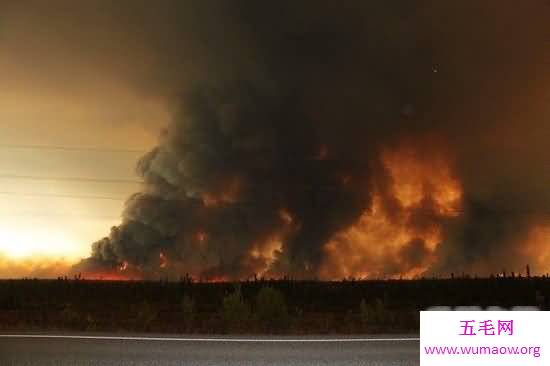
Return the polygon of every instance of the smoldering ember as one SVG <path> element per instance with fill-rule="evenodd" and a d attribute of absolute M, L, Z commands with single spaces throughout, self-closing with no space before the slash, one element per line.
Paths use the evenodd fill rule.
<path fill-rule="evenodd" d="M 548 38 L 547 14 L 537 10 L 536 1 L 524 4 L 500 3 L 425 2 L 397 3 L 350 1 L 346 7 L 336 7 L 333 1 L 267 2 L 230 1 L 163 2 L 151 13 L 146 2 L 136 1 L 129 13 L 119 4 L 103 4 L 117 20 L 113 26 L 122 39 L 128 33 L 128 50 L 116 54 L 115 64 L 139 92 L 162 97 L 172 110 L 171 121 L 162 133 L 157 146 L 141 157 L 136 168 L 143 187 L 126 201 L 121 222 L 92 245 L 92 254 L 71 269 L 87 278 L 144 279 L 189 276 L 210 281 L 259 277 L 308 279 L 375 278 L 411 278 L 456 272 L 483 276 L 504 270 L 520 272 L 529 263 L 534 274 L 545 274 L 550 267 L 548 211 L 550 200 L 547 139 L 548 47 L 540 47 Z M 128 57 L 133 46 L 144 45 L 145 66 Z"/>

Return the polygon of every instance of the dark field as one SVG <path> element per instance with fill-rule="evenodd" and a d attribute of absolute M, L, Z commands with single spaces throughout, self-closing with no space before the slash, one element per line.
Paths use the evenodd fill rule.
<path fill-rule="evenodd" d="M 313 281 L 251 281 L 238 284 L 224 283 L 203 283 L 186 281 L 172 282 L 163 281 L 131 282 L 72 280 L 0 280 L 0 330 L 62 330 L 95 331 L 124 331 L 215 334 L 223 333 L 337 334 L 384 333 L 410 333 L 419 331 L 419 311 L 432 306 L 499 306 L 507 308 L 514 306 L 537 306 L 546 310 L 550 308 L 550 280 L 544 277 L 525 278 L 453 279 L 321 282 Z"/>

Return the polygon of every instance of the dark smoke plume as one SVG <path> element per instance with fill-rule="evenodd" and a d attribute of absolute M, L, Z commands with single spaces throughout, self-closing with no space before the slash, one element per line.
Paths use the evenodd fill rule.
<path fill-rule="evenodd" d="M 173 118 L 156 147 L 138 162 L 137 171 L 144 181 L 143 190 L 128 199 L 121 224 L 111 230 L 109 236 L 93 244 L 92 255 L 76 267 L 83 270 L 114 269 L 125 263 L 147 276 L 162 270 L 211 278 L 244 278 L 267 266 L 266 275 L 316 276 L 325 257 L 324 245 L 340 232 L 352 226 L 371 205 L 376 191 L 390 220 L 421 232 L 442 226 L 443 240 L 436 251 L 437 259 L 429 271 L 476 271 L 480 273 L 521 266 L 530 259 L 521 249 L 534 225 L 544 225 L 550 202 L 548 152 L 545 147 L 550 113 L 543 99 L 548 98 L 549 12 L 548 2 L 508 2 L 302 1 L 298 2 L 208 1 L 203 6 L 195 2 L 163 2 L 152 15 L 131 2 L 128 7 L 135 10 L 121 20 L 123 31 L 149 47 L 153 67 L 140 77 L 129 75 L 137 87 L 164 96 L 174 108 Z M 431 158 L 440 154 L 447 159 L 463 191 L 460 214 L 450 219 L 437 212 L 434 202 L 426 201 L 414 213 L 405 215 L 390 191 L 391 177 L 381 161 L 381 150 L 398 146 L 404 141 L 416 141 L 417 153 Z M 373 260 L 387 262 L 385 274 L 394 275 L 420 264 L 429 253 L 422 239 L 413 237 L 394 259 L 384 256 Z M 281 242 L 272 258 L 252 253 L 272 241 Z M 134 32 L 141 24 L 148 30 L 152 23 L 151 32 Z M 425 191 L 438 189 L 426 184 Z"/>

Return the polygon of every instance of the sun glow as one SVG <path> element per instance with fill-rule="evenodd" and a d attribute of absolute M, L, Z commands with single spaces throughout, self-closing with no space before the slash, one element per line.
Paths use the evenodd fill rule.
<path fill-rule="evenodd" d="M 31 225 L 15 225 L 9 226 L 5 224 L 0 224 L 0 253 L 5 256 L 14 260 L 30 258 L 35 256 L 62 258 L 76 261 L 77 259 L 86 255 L 81 246 L 74 245 L 74 240 L 59 230 L 51 229 L 47 227 L 31 227 Z"/>

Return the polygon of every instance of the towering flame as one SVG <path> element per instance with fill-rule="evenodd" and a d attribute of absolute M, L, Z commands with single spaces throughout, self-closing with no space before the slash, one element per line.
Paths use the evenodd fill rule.
<path fill-rule="evenodd" d="M 407 210 L 421 207 L 423 202 L 430 202 L 435 210 L 442 216 L 458 216 L 460 207 L 462 192 L 460 183 L 454 176 L 447 156 L 443 153 L 432 150 L 428 156 L 422 156 L 417 148 L 407 146 L 394 150 L 384 150 L 382 157 L 383 163 L 391 178 L 391 190 L 393 195 L 403 209 Z"/>
<path fill-rule="evenodd" d="M 135 85 L 147 85 L 145 94 L 157 92 L 168 104 L 173 115 L 155 147 L 141 158 L 136 169 L 144 188 L 127 199 L 120 224 L 92 245 L 91 256 L 75 267 L 76 272 L 126 274 L 136 270 L 142 278 L 188 274 L 206 280 L 246 278 L 254 276 L 339 279 L 343 277 L 414 277 L 429 273 L 474 272 L 483 276 L 506 268 L 510 271 L 532 262 L 534 274 L 548 271 L 548 240 L 543 233 L 550 200 L 547 139 L 549 79 L 547 69 L 548 9 L 533 1 L 517 6 L 487 2 L 347 2 L 345 7 L 335 6 L 334 1 L 260 2 L 238 0 L 229 2 L 181 2 L 158 12 L 160 27 L 147 28 L 145 49 L 162 50 L 145 59 L 156 67 Z"/>
<path fill-rule="evenodd" d="M 450 163 L 444 154 L 436 153 L 420 155 L 418 149 L 410 145 L 393 150 L 385 149 L 380 156 L 391 183 L 386 196 L 375 190 L 371 206 L 365 210 L 354 224 L 338 233 L 325 245 L 326 258 L 320 270 L 320 276 L 327 279 L 352 277 L 359 278 L 411 278 L 424 274 L 437 259 L 436 252 L 444 237 L 443 223 L 448 219 L 457 216 L 461 205 L 462 191 L 460 183 L 453 175 Z"/>

